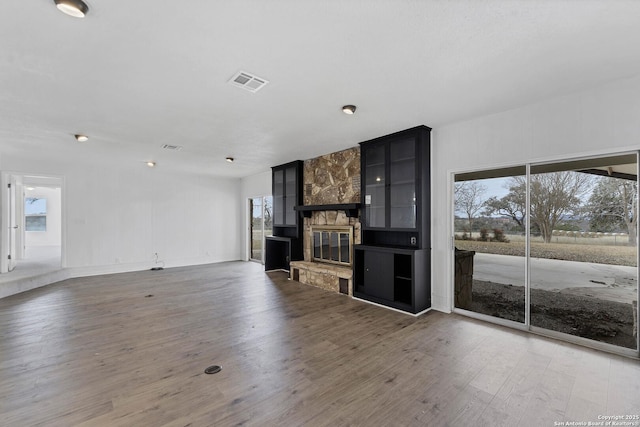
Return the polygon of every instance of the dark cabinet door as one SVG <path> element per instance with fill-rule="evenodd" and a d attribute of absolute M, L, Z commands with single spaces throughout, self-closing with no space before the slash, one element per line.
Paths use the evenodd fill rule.
<path fill-rule="evenodd" d="M 406 229 L 412 229 L 416 228 L 416 211 L 417 207 L 416 188 L 416 155 L 415 138 L 411 137 L 395 141 L 389 145 L 389 173 L 390 177 L 389 182 L 389 228 Z"/>
<path fill-rule="evenodd" d="M 430 129 L 424 125 L 361 143 L 361 193 L 363 218 L 362 223 L 362 244 L 367 245 L 422 249 L 430 246 L 429 222 L 430 200 L 430 174 L 429 159 Z"/>
<path fill-rule="evenodd" d="M 301 162 L 297 161 L 290 164 L 283 165 L 272 168 L 273 202 L 273 224 L 278 227 L 296 227 L 298 224 L 298 213 L 294 208 L 301 203 L 301 186 L 302 175 Z"/>
<path fill-rule="evenodd" d="M 297 202 L 297 169 L 294 165 L 284 170 L 285 178 L 285 206 L 284 225 L 296 225 L 297 212 L 294 210 Z"/>
<path fill-rule="evenodd" d="M 283 225 L 285 221 L 285 189 L 284 170 L 273 170 L 273 225 Z"/>
<path fill-rule="evenodd" d="M 418 175 L 416 156 L 416 137 L 411 135 L 404 137 L 390 140 L 384 143 L 377 143 L 370 146 L 363 146 L 364 204 L 364 224 L 366 228 L 393 229 L 411 230 L 417 227 L 418 196 L 416 179 Z"/>
<path fill-rule="evenodd" d="M 393 254 L 383 252 L 371 251 L 364 251 L 364 270 L 363 274 L 364 284 L 364 292 L 368 295 L 386 300 L 393 301 L 394 296 L 393 275 Z"/>
<path fill-rule="evenodd" d="M 364 173 L 365 177 L 364 188 L 364 218 L 365 226 L 373 228 L 386 228 L 386 207 L 387 203 L 386 186 L 387 182 L 386 169 L 386 144 L 379 144 L 371 147 L 365 147 L 362 154 L 364 158 Z"/>

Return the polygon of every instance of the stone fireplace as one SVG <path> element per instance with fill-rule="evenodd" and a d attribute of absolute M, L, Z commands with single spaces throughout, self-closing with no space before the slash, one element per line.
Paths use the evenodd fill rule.
<path fill-rule="evenodd" d="M 304 219 L 303 249 L 304 255 L 304 261 L 295 261 L 291 262 L 290 274 L 292 279 L 328 290 L 352 295 L 352 286 L 353 272 L 352 268 L 353 256 L 353 244 L 360 244 L 360 223 L 358 217 L 348 217 L 342 210 L 328 210 L 326 211 L 314 211 L 309 218 Z"/>
<path fill-rule="evenodd" d="M 297 209 L 304 215 L 303 230 L 303 261 L 291 261 L 290 266 L 290 275 L 291 279 L 332 291 L 352 295 L 353 281 L 353 245 L 361 244 L 361 228 L 359 220 L 360 182 L 360 149 L 356 147 L 305 161 L 303 174 L 304 190 L 304 205 Z"/>

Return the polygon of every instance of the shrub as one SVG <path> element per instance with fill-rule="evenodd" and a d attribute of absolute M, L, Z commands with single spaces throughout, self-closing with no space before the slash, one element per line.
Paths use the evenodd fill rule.
<path fill-rule="evenodd" d="M 493 228 L 494 238 L 493 240 L 500 242 L 508 243 L 509 241 L 510 240 L 506 238 L 503 230 L 498 228 L 495 228 L 494 230 Z"/>
<path fill-rule="evenodd" d="M 486 228 L 482 228 L 479 232 L 480 232 L 480 237 L 477 239 L 480 241 L 490 241 L 490 239 L 488 235 L 488 231 Z"/>

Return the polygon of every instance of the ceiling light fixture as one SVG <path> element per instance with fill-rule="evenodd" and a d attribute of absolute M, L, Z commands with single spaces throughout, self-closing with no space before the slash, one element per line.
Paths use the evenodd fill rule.
<path fill-rule="evenodd" d="M 146 162 L 146 164 L 148 167 L 152 168 L 156 166 L 156 162 L 150 161 L 148 162 Z"/>
<path fill-rule="evenodd" d="M 352 115 L 354 114 L 356 110 L 356 106 L 354 105 L 346 105 L 342 107 L 342 110 L 345 114 Z"/>
<path fill-rule="evenodd" d="M 88 136 L 80 134 L 76 134 L 75 136 L 74 134 L 75 139 L 79 142 L 86 142 L 89 138 Z"/>
<path fill-rule="evenodd" d="M 84 18 L 88 11 L 88 5 L 81 0 L 54 0 L 57 8 L 62 12 L 70 16 L 78 18 Z"/>
<path fill-rule="evenodd" d="M 235 159 L 232 157 L 226 157 L 226 159 L 225 160 L 230 163 L 233 163 Z"/>

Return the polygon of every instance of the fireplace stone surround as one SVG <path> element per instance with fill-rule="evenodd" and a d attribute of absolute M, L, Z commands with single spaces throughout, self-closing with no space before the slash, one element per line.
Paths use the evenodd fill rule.
<path fill-rule="evenodd" d="M 349 295 L 353 295 L 353 267 L 313 261 L 313 243 L 312 226 L 352 226 L 353 245 L 361 244 L 361 227 L 359 219 L 360 187 L 360 146 L 344 150 L 328 154 L 304 161 L 303 174 L 303 206 L 298 208 L 299 214 L 304 216 L 303 227 L 303 261 L 291 261 L 290 266 L 290 278 L 299 282 L 319 287 L 324 289 Z"/>

